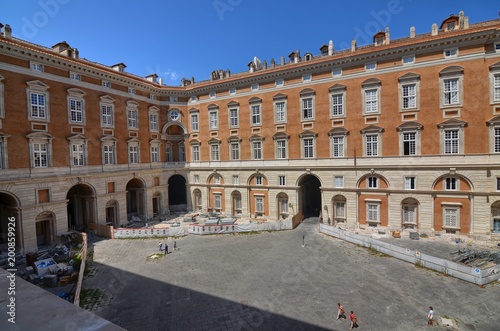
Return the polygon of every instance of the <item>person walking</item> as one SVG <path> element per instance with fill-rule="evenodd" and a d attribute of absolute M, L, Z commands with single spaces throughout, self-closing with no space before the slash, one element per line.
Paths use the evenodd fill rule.
<path fill-rule="evenodd" d="M 430 305 L 429 310 L 427 318 L 428 316 L 428 324 L 429 326 L 433 326 L 433 322 L 434 312 L 432 305 L 431 307 Z"/>
<path fill-rule="evenodd" d="M 177 249 L 176 241 L 174 241 L 174 251 L 178 250 Z"/>
<path fill-rule="evenodd" d="M 161 252 L 163 250 L 162 247 L 162 242 L 159 242 L 158 247 L 159 245 L 159 251 Z"/>
<path fill-rule="evenodd" d="M 346 319 L 344 307 L 340 304 L 342 303 L 338 303 L 338 309 L 337 320 L 341 318 L 342 318 Z"/>
<path fill-rule="evenodd" d="M 350 316 L 351 324 L 350 329 L 357 328 L 358 326 L 357 322 L 357 318 L 353 311 L 350 311 Z"/>
<path fill-rule="evenodd" d="M 169 244 L 165 243 L 165 255 L 168 254 L 168 245 Z"/>

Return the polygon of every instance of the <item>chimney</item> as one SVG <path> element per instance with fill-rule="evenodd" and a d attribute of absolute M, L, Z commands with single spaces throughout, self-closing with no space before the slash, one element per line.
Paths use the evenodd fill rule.
<path fill-rule="evenodd" d="M 415 36 L 415 28 L 413 25 L 410 29 L 410 38 L 414 38 Z"/>
<path fill-rule="evenodd" d="M 158 75 L 154 73 L 149 75 L 148 75 L 145 77 L 146 79 L 147 80 L 154 83 L 158 83 L 157 82 Z"/>
<path fill-rule="evenodd" d="M 285 64 L 285 58 L 282 56 L 280 60 L 280 64 L 283 65 Z"/>
<path fill-rule="evenodd" d="M 118 72 L 123 73 L 125 68 L 126 68 L 126 65 L 123 63 L 120 63 L 116 64 L 110 67 L 114 70 Z"/>
<path fill-rule="evenodd" d="M 463 27 L 464 29 L 468 29 L 469 27 L 469 20 L 468 16 L 465 16 L 464 18 L 464 22 Z"/>
<path fill-rule="evenodd" d="M 356 39 L 353 39 L 351 42 L 351 52 L 354 52 L 355 51 L 357 46 L 356 41 Z"/>
<path fill-rule="evenodd" d="M 386 27 L 385 32 L 385 43 L 386 45 L 390 44 L 390 36 L 389 27 Z"/>
<path fill-rule="evenodd" d="M 431 31 L 431 35 L 434 36 L 438 35 L 438 27 L 436 23 L 435 22 L 432 26 Z"/>
<path fill-rule="evenodd" d="M 333 55 L 334 49 L 334 45 L 332 40 L 330 40 L 328 46 L 328 55 Z"/>
<path fill-rule="evenodd" d="M 6 24 L 4 28 L 4 31 L 3 36 L 8 39 L 11 39 L 12 37 L 12 30 L 9 24 Z"/>
<path fill-rule="evenodd" d="M 275 67 L 275 61 L 273 57 L 270 61 L 270 67 L 273 68 Z"/>

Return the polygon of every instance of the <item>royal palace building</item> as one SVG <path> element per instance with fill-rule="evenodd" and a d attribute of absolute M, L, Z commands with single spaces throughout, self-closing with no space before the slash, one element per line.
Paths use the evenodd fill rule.
<path fill-rule="evenodd" d="M 323 222 L 351 227 L 376 227 L 432 234 L 454 234 L 486 239 L 500 239 L 500 19 L 472 24 L 462 12 L 433 25 L 429 33 L 417 34 L 412 26 L 407 37 L 391 40 L 389 28 L 374 35 L 372 44 L 360 46 L 353 40 L 349 49 L 336 50 L 332 41 L 320 47 L 317 54 L 297 50 L 278 60 L 261 61 L 255 57 L 248 65 L 248 71 L 234 74 L 227 70 L 214 70 L 208 80 L 183 79 L 179 86 L 165 86 L 155 73 L 143 78 L 127 72 L 123 63 L 108 66 L 80 58 L 78 50 L 64 41 L 48 48 L 15 38 L 9 25 L 2 26 L 0 40 L 0 246 L 7 243 L 9 220 L 15 219 L 16 245 L 21 252 L 31 252 L 57 241 L 58 236 L 72 230 L 86 231 L 91 223 L 121 226 L 135 216 L 143 220 L 174 212 L 212 212 L 259 220 L 291 219 L 295 225 L 306 216 L 319 216 Z"/>

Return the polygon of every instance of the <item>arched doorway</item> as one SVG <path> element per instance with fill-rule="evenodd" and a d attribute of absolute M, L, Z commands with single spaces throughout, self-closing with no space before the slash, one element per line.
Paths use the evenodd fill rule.
<path fill-rule="evenodd" d="M 37 245 L 39 247 L 46 246 L 50 246 L 54 243 L 55 233 L 54 218 L 54 214 L 50 212 L 45 212 L 38 214 L 35 220 L 36 231 Z"/>
<path fill-rule="evenodd" d="M 142 220 L 146 220 L 147 216 L 146 214 L 145 201 L 146 196 L 145 185 L 141 179 L 137 178 L 133 178 L 128 182 L 126 186 L 127 198 L 127 220 L 131 220 L 132 217 L 136 217 Z"/>
<path fill-rule="evenodd" d="M 299 182 L 299 206 L 303 216 L 306 218 L 309 217 L 318 217 L 320 214 L 322 206 L 321 193 L 321 183 L 317 177 L 309 174 L 302 177 Z"/>
<path fill-rule="evenodd" d="M 169 178 L 168 183 L 168 188 L 169 186 L 168 192 L 169 210 L 174 212 L 187 211 L 187 207 L 186 184 L 186 180 L 183 176 L 179 175 L 174 175 Z"/>
<path fill-rule="evenodd" d="M 95 219 L 95 194 L 93 188 L 85 184 L 77 184 L 68 191 L 66 198 L 68 202 L 67 206 L 68 228 L 70 230 L 85 232 L 88 227 L 89 223 L 93 223 Z"/>
<path fill-rule="evenodd" d="M 119 226 L 119 219 L 118 202 L 115 200 L 111 200 L 107 202 L 106 207 L 106 225 L 112 225 L 116 227 Z"/>
<path fill-rule="evenodd" d="M 15 235 L 15 239 L 16 249 L 18 250 L 22 247 L 21 240 L 22 237 L 21 234 L 22 229 L 20 220 L 19 205 L 17 199 L 13 196 L 7 193 L 0 193 L 0 249 L 5 252 L 9 251 L 8 250 L 9 226 L 12 228 L 12 220 L 14 220 Z"/>
<path fill-rule="evenodd" d="M 162 129 L 162 139 L 165 140 L 165 144 L 166 162 L 185 162 L 185 148 L 184 141 L 186 137 L 185 134 L 187 131 L 180 121 L 182 113 L 176 109 L 171 109 L 168 114 L 169 121 Z"/>

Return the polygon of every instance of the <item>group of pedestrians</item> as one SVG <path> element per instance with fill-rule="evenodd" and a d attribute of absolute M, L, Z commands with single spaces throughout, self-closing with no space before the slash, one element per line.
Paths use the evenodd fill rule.
<path fill-rule="evenodd" d="M 165 256 L 167 254 L 169 254 L 168 248 L 168 244 L 166 242 L 164 248 L 163 247 L 163 243 L 160 241 L 158 245 L 160 253 L 161 252 L 165 251 L 164 252 Z M 175 240 L 174 243 L 174 251 L 177 250 L 177 245 Z"/>
<path fill-rule="evenodd" d="M 353 311 L 351 310 L 349 315 L 350 323 L 350 329 L 356 328 L 360 325 L 357 324 L 357 318 Z M 338 303 L 338 309 L 337 320 L 342 319 L 340 318 L 347 319 L 343 305 L 340 303 Z"/>

